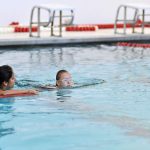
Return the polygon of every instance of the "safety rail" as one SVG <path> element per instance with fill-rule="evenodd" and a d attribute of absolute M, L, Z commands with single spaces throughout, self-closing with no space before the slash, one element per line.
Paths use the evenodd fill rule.
<path fill-rule="evenodd" d="M 115 17 L 114 32 L 115 34 L 120 32 L 117 32 L 117 23 L 119 22 L 123 22 L 123 34 L 127 34 L 126 33 L 127 24 L 130 24 L 132 27 L 132 33 L 136 33 L 135 32 L 136 23 L 137 23 L 139 19 L 141 19 L 141 23 L 140 24 L 141 28 L 141 32 L 139 33 L 144 34 L 144 28 L 146 24 L 150 24 L 150 21 L 146 21 L 145 18 L 145 17 L 150 15 L 150 5 L 144 4 L 140 4 L 140 3 L 138 4 L 128 4 L 120 5 L 117 10 L 116 19 Z M 127 15 L 129 9 L 134 11 L 134 15 L 132 16 L 133 18 L 128 20 Z M 122 9 L 123 9 L 123 19 L 119 19 L 119 15 Z"/>
<path fill-rule="evenodd" d="M 50 27 L 50 36 L 62 36 L 62 27 L 65 26 L 72 25 L 74 20 L 74 9 L 67 6 L 55 4 L 50 4 L 52 5 L 45 5 L 35 6 L 33 7 L 31 12 L 30 21 L 29 36 L 32 37 L 34 36 L 32 32 L 32 27 L 37 25 L 37 36 L 35 37 L 40 37 L 41 33 L 40 27 Z M 48 21 L 41 21 L 42 18 L 41 13 L 43 11 L 47 11 L 48 13 Z M 59 32 L 59 34 L 58 35 L 54 34 L 54 28 L 58 28 Z M 36 12 L 37 10 L 37 16 L 36 16 L 37 21 L 34 21 L 34 15 Z M 56 23 L 56 19 L 58 19 L 57 21 L 57 25 Z"/>

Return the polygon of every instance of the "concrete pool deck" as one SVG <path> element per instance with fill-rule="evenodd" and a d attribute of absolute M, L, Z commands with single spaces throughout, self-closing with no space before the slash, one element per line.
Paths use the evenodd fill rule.
<path fill-rule="evenodd" d="M 82 43 L 106 43 L 106 42 L 110 43 L 114 43 L 122 41 L 128 42 L 126 41 L 146 41 L 150 40 L 150 28 L 146 27 L 148 28 L 145 28 L 145 34 L 137 33 L 131 33 L 131 28 L 129 28 L 127 29 L 127 33 L 126 35 L 122 34 L 114 34 L 114 29 L 98 29 L 95 31 L 65 31 L 63 28 L 62 37 L 57 37 L 53 36 L 53 37 L 50 36 L 50 32 L 46 31 L 43 31 L 40 38 L 36 37 L 29 37 L 29 33 L 18 33 L 12 32 L 0 33 L 0 47 L 9 46 L 22 46 L 49 45 L 54 45 Z M 139 32 L 141 31 L 141 28 L 136 28 L 136 31 Z M 123 29 L 118 29 L 118 32 L 123 32 Z"/>

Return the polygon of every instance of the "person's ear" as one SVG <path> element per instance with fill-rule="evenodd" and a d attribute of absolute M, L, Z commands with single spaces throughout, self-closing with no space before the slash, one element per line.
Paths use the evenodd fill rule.
<path fill-rule="evenodd" d="M 3 87 L 7 87 L 8 83 L 9 82 L 4 81 L 2 84 Z"/>
<path fill-rule="evenodd" d="M 58 79 L 56 82 L 56 86 L 59 86 L 60 85 Z"/>

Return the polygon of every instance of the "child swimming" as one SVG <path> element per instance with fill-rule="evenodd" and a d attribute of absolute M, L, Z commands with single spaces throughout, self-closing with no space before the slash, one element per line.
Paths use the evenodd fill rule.
<path fill-rule="evenodd" d="M 36 87 L 38 88 L 47 90 L 59 89 L 66 88 L 80 88 L 93 86 L 104 83 L 107 81 L 100 79 L 99 80 L 97 79 L 93 80 L 89 83 L 82 83 L 78 84 L 76 83 L 75 85 L 72 79 L 72 77 L 70 73 L 66 70 L 59 70 L 56 75 L 56 84 L 54 85 L 49 85 L 51 84 L 45 85 L 41 85 Z"/>
<path fill-rule="evenodd" d="M 61 70 L 57 72 L 56 77 L 56 86 L 57 88 L 72 87 L 74 84 L 74 82 L 73 82 L 71 74 L 67 71 L 65 70 Z"/>
<path fill-rule="evenodd" d="M 58 87 L 58 89 L 62 88 L 66 88 L 73 87 L 74 83 L 72 79 L 71 74 L 66 70 L 59 70 L 56 75 L 56 84 L 54 85 L 48 85 L 40 86 L 40 88 L 45 89 L 57 89 Z"/>

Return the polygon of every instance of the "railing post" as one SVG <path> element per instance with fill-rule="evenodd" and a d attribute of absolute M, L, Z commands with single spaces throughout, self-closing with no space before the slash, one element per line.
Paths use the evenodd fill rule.
<path fill-rule="evenodd" d="M 60 21 L 59 19 L 60 28 L 59 26 L 60 38 L 62 35 L 62 10 L 60 10 Z"/>
<path fill-rule="evenodd" d="M 142 34 L 144 34 L 144 30 L 145 18 L 145 10 L 143 8 L 142 13 Z"/>
<path fill-rule="evenodd" d="M 127 8 L 128 7 L 124 6 L 124 26 L 123 24 L 124 28 L 124 34 L 126 34 L 126 27 L 127 15 L 126 17 L 127 13 Z"/>
<path fill-rule="evenodd" d="M 38 6 L 38 37 L 40 37 L 40 8 Z"/>

